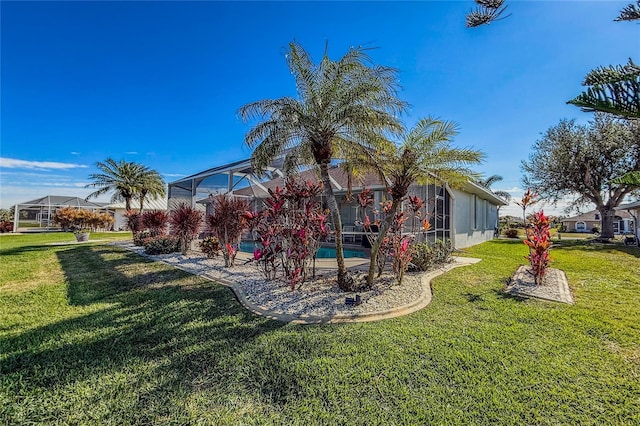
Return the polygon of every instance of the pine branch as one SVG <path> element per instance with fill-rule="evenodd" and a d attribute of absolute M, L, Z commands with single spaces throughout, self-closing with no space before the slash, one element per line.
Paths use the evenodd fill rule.
<path fill-rule="evenodd" d="M 620 12 L 620 15 L 613 21 L 629 21 L 640 20 L 640 0 L 638 0 L 636 4 L 631 3 Z"/>

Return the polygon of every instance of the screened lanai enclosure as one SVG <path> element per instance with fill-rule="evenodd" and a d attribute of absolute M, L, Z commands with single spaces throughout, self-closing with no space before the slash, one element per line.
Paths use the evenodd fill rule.
<path fill-rule="evenodd" d="M 87 201 L 81 198 L 73 196 L 64 196 L 48 195 L 43 197 L 14 205 L 14 232 L 18 232 L 19 229 L 26 230 L 45 230 L 53 228 L 53 217 L 57 209 L 65 207 L 69 207 L 80 208 L 90 210 L 104 210 L 105 203 L 99 203 Z"/>
<path fill-rule="evenodd" d="M 256 175 L 251 166 L 251 161 L 248 159 L 213 168 L 175 181 L 169 184 L 169 196 L 168 205 L 171 210 L 181 203 L 198 207 L 207 212 L 211 211 L 210 197 L 220 194 L 226 194 L 247 199 L 253 210 L 260 210 L 271 189 L 285 186 L 285 175 L 282 169 L 282 159 L 278 159 L 267 168 L 264 175 Z M 425 201 L 427 213 L 431 226 L 428 231 L 415 232 L 417 239 L 422 241 L 445 240 L 454 240 L 454 225 L 468 223 L 473 217 L 475 229 L 468 229 L 463 225 L 458 225 L 460 231 L 464 234 L 489 231 L 491 238 L 497 222 L 496 206 L 505 203 L 489 191 L 474 184 L 468 185 L 474 201 L 465 203 L 464 211 L 455 212 L 463 217 L 453 223 L 455 198 L 464 198 L 465 191 L 453 191 L 444 184 L 433 183 L 428 185 L 414 185 L 410 188 L 409 195 L 416 195 Z M 352 181 L 352 195 L 348 196 L 349 178 L 340 166 L 335 165 L 329 169 L 331 183 L 339 205 L 343 228 L 343 241 L 348 244 L 367 244 L 361 224 L 364 217 L 357 201 L 357 194 L 365 188 L 372 189 L 375 207 L 388 198 L 386 187 L 375 175 L 368 175 Z M 311 168 L 289 176 L 316 182 L 320 179 L 315 169 Z M 368 211 L 370 217 L 373 221 L 378 212 Z M 482 209 L 478 208 L 478 199 L 486 203 Z M 323 207 L 327 207 L 324 197 L 320 197 Z M 483 215 L 483 221 L 479 221 L 478 214 Z M 465 234 L 461 240 L 465 240 L 469 237 Z"/>

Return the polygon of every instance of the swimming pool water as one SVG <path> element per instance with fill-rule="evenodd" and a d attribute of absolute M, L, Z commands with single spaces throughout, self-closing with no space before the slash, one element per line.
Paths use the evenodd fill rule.
<path fill-rule="evenodd" d="M 320 247 L 317 254 L 317 258 L 321 259 L 332 258 L 336 258 L 336 252 L 335 248 L 327 247 Z M 365 252 L 360 250 L 344 249 L 344 258 L 366 258 L 367 256 Z M 240 252 L 253 253 L 256 243 L 250 242 L 241 242 L 239 248 Z"/>

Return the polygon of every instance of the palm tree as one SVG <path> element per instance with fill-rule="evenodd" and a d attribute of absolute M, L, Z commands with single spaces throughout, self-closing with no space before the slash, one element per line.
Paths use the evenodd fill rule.
<path fill-rule="evenodd" d="M 333 159 L 349 158 L 356 154 L 364 156 L 371 155 L 386 133 L 397 134 L 403 127 L 396 116 L 406 108 L 406 104 L 397 98 L 397 70 L 388 67 L 374 66 L 364 48 L 351 48 L 338 62 L 329 59 L 326 47 L 321 61 L 316 65 L 302 46 L 295 41 L 290 43 L 286 58 L 289 70 L 294 75 L 298 98 L 289 97 L 261 100 L 241 107 L 238 112 L 245 123 L 256 118 L 260 121 L 245 135 L 245 143 L 250 147 L 255 147 L 252 157 L 252 167 L 260 174 L 276 156 L 286 153 L 285 171 L 289 172 L 301 165 L 315 165 L 318 169 L 336 233 L 336 256 L 338 267 L 338 283 L 343 290 L 350 290 L 353 280 L 347 276 L 344 261 L 341 233 L 342 226 L 337 201 L 332 188 L 328 170 Z"/>
<path fill-rule="evenodd" d="M 101 173 L 92 174 L 88 177 L 94 181 L 84 187 L 100 188 L 87 196 L 87 199 L 96 197 L 111 191 L 114 191 L 111 201 L 115 202 L 124 200 L 127 212 L 131 209 L 131 201 L 135 198 L 140 199 L 140 208 L 143 209 L 145 196 L 150 195 L 155 197 L 160 196 L 164 196 L 164 182 L 158 173 L 141 164 L 122 160 L 118 162 L 108 157 L 104 162 L 97 162 L 95 166 L 103 172 Z"/>
<path fill-rule="evenodd" d="M 503 180 L 503 177 L 499 175 L 492 175 L 487 178 L 479 181 L 478 182 L 480 185 L 488 189 L 496 195 L 504 200 L 509 204 L 513 196 L 508 192 L 500 190 L 494 191 L 491 188 L 492 185 Z M 500 224 L 500 210 L 501 206 L 497 206 L 498 226 L 497 224 L 496 232 L 498 232 L 500 227 L 499 222 Z"/>
<path fill-rule="evenodd" d="M 140 213 L 142 213 L 144 208 L 144 202 L 147 196 L 149 196 L 154 199 L 160 198 L 165 196 L 165 184 L 161 176 L 157 171 L 143 167 L 140 172 L 140 180 L 137 197 L 138 197 L 140 204 Z"/>
<path fill-rule="evenodd" d="M 480 185 L 490 190 L 496 195 L 506 201 L 510 202 L 512 198 L 511 194 L 508 192 L 500 190 L 496 191 L 491 190 L 492 185 L 503 180 L 503 177 L 499 175 L 492 175 L 485 179 L 478 181 Z"/>
<path fill-rule="evenodd" d="M 445 182 L 452 186 L 458 186 L 471 179 L 476 181 L 478 174 L 469 169 L 468 166 L 480 163 L 485 156 L 481 152 L 466 148 L 455 148 L 450 146 L 451 140 L 457 133 L 457 127 L 455 123 L 440 120 L 429 117 L 419 121 L 414 128 L 404 135 L 401 143 L 393 146 L 381 155 L 374 157 L 376 161 L 370 162 L 363 158 L 359 162 L 360 166 L 376 171 L 389 183 L 392 202 L 390 210 L 381 224 L 378 237 L 372 246 L 370 263 L 367 284 L 371 286 L 374 278 L 378 252 L 396 214 L 408 192 L 410 186 L 414 183 L 422 185 L 436 181 Z"/>

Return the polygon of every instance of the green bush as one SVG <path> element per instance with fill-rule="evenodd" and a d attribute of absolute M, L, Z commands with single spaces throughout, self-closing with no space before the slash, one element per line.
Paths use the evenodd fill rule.
<path fill-rule="evenodd" d="M 139 246 L 144 246 L 147 241 L 151 238 L 151 234 L 149 230 L 144 230 L 142 231 L 134 232 L 133 235 L 133 239 L 134 245 Z"/>
<path fill-rule="evenodd" d="M 504 235 L 509 238 L 517 238 L 518 236 L 518 230 L 513 228 L 509 228 L 504 231 Z"/>
<path fill-rule="evenodd" d="M 412 259 L 411 263 L 421 271 L 425 271 L 449 263 L 453 260 L 452 256 L 453 248 L 450 241 L 435 240 L 437 241 L 431 243 L 427 242 L 419 243 L 414 244 L 413 249 Z"/>
<path fill-rule="evenodd" d="M 170 236 L 160 236 L 148 239 L 144 244 L 144 248 L 146 253 L 151 255 L 164 254 L 168 254 L 180 251 L 179 250 L 179 244 L 178 240 L 174 237 Z"/>

